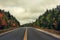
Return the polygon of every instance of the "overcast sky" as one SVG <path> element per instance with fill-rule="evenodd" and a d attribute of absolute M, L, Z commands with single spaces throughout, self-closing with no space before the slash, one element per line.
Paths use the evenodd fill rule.
<path fill-rule="evenodd" d="M 22 24 L 29 23 L 34 21 L 41 15 L 47 10 L 45 9 L 50 9 L 54 8 L 58 5 L 60 4 L 60 0 L 0 0 L 0 9 L 4 9 L 6 11 L 10 11 L 11 14 L 16 17 L 18 21 Z"/>

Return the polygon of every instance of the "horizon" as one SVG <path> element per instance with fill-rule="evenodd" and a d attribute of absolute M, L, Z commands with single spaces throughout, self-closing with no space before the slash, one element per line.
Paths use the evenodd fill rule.
<path fill-rule="evenodd" d="M 18 1 L 14 0 L 7 0 L 3 1 L 5 0 L 0 0 L 0 9 L 4 10 L 3 9 L 6 11 L 8 11 L 12 14 L 11 15 L 15 16 L 18 21 L 19 21 L 21 25 L 26 23 L 30 23 L 33 22 L 41 15 L 48 9 L 56 8 L 57 5 L 60 5 L 60 0 L 54 0 L 54 3 L 53 0 L 16 0 Z M 49 6 L 48 7 L 48 5 L 49 5 Z"/>

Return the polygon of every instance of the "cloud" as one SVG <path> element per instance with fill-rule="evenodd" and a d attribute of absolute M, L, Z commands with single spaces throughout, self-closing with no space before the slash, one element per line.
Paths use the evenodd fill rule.
<path fill-rule="evenodd" d="M 54 8 L 58 5 L 60 4 L 60 0 L 0 0 L 0 9 L 4 9 L 6 11 L 10 11 L 10 13 L 16 17 L 21 23 L 21 24 L 28 23 L 34 21 L 41 15 L 47 10 L 45 9 L 50 9 Z"/>

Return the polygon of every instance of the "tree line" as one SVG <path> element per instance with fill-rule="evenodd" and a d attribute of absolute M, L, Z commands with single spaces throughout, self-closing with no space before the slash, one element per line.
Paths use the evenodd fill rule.
<path fill-rule="evenodd" d="M 59 30 L 60 32 L 60 5 L 59 5 L 55 8 L 53 8 L 49 10 L 46 10 L 44 14 L 39 16 L 38 20 L 37 18 L 36 20 L 33 24 L 34 26 L 38 26 L 42 28 L 46 28 L 50 29 Z"/>
<path fill-rule="evenodd" d="M 12 15 L 11 15 L 9 11 L 7 12 L 3 10 L 0 9 L 0 29 L 6 29 L 12 27 L 20 27 L 20 24 L 16 18 Z"/>

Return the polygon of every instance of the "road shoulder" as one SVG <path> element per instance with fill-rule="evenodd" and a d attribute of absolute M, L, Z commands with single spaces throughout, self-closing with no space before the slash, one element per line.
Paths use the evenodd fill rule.
<path fill-rule="evenodd" d="M 16 28 L 2 33 L 1 32 L 0 36 L 4 35 L 8 33 L 16 30 L 20 28 Z"/>
<path fill-rule="evenodd" d="M 35 29 L 37 30 L 45 33 L 57 38 L 60 39 L 60 36 L 54 34 L 43 30 L 36 28 Z"/>

